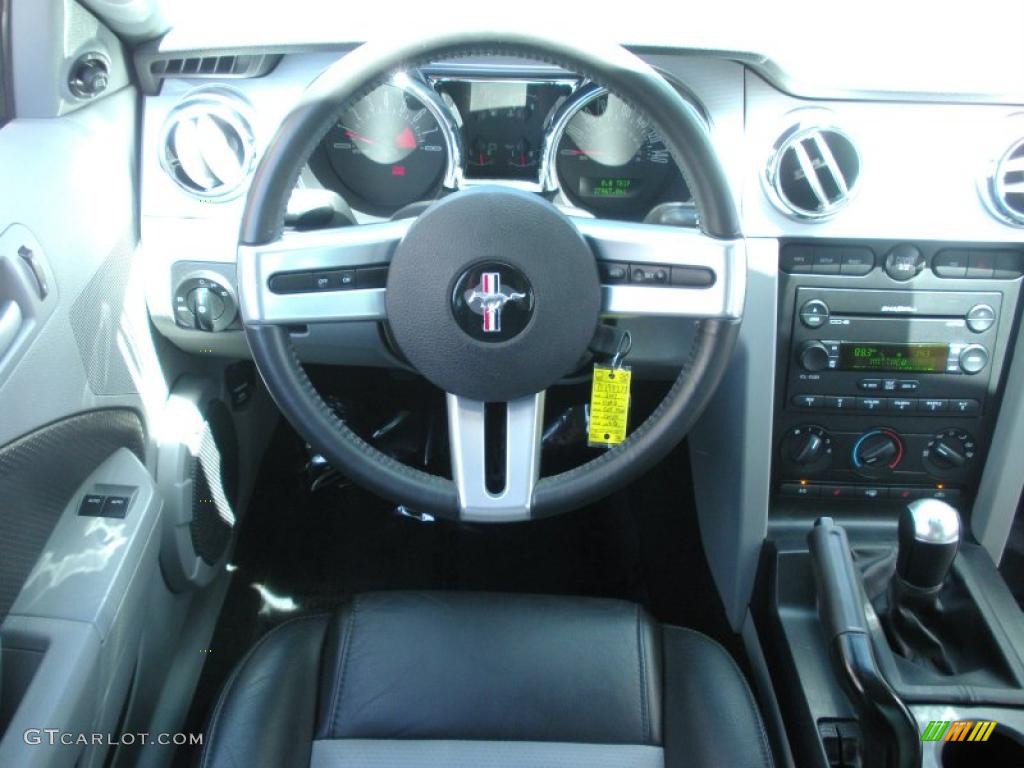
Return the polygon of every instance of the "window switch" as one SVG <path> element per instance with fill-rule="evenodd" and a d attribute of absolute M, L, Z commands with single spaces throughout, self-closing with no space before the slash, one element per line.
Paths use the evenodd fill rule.
<path fill-rule="evenodd" d="M 107 496 L 102 507 L 102 516 L 104 517 L 124 519 L 125 518 L 131 499 L 127 496 Z"/>
<path fill-rule="evenodd" d="M 103 515 L 103 510 L 106 500 L 105 496 L 98 494 L 86 494 L 81 501 L 78 512 L 79 516 L 88 516 L 97 517 Z"/>

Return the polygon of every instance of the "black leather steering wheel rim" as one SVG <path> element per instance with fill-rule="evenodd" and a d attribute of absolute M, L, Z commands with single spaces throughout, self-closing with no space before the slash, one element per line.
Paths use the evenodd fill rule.
<path fill-rule="evenodd" d="M 302 167 L 346 104 L 368 93 L 396 71 L 415 68 L 434 61 L 469 55 L 519 56 L 544 61 L 578 73 L 607 88 L 649 117 L 681 168 L 696 203 L 704 234 L 724 240 L 741 238 L 739 216 L 724 174 L 698 115 L 669 84 L 641 59 L 614 44 L 580 47 L 529 33 L 458 32 L 402 45 L 391 41 L 365 44 L 322 72 L 287 116 L 260 161 L 247 197 L 239 239 L 241 245 L 262 245 L 280 238 L 288 198 Z M 283 326 L 246 323 L 246 334 L 255 362 L 275 402 L 300 434 L 355 482 L 384 497 L 446 518 L 459 518 L 459 496 L 452 481 L 403 465 L 369 445 L 333 414 L 307 377 Z M 648 470 L 685 437 L 715 390 L 731 358 L 738 333 L 738 322 L 724 319 L 700 320 L 691 350 L 673 386 L 653 414 L 623 442 L 588 463 L 564 473 L 538 480 L 529 513 L 535 518 L 570 511 L 605 496 Z"/>

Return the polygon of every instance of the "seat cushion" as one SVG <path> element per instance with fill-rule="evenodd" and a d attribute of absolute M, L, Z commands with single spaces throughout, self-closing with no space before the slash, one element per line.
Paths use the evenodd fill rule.
<path fill-rule="evenodd" d="M 230 678 L 210 720 L 202 766 L 489 765 L 602 765 L 635 766 L 772 765 L 758 710 L 742 675 L 726 651 L 700 633 L 657 625 L 639 606 L 621 601 L 586 598 L 451 592 L 385 592 L 357 596 L 334 616 L 305 618 L 283 624 L 263 637 Z"/>

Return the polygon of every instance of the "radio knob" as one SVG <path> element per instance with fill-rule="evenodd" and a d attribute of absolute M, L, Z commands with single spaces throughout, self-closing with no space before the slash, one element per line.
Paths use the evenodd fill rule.
<path fill-rule="evenodd" d="M 904 454 L 904 448 L 902 440 L 898 434 L 888 429 L 876 429 L 863 434 L 854 445 L 852 453 L 852 462 L 855 468 L 863 474 L 871 476 L 879 476 L 896 467 L 902 459 Z"/>
<path fill-rule="evenodd" d="M 969 344 L 960 351 L 958 363 L 960 368 L 966 374 L 973 375 L 983 371 L 988 362 L 988 353 L 985 347 L 979 344 Z"/>
<path fill-rule="evenodd" d="M 829 355 L 827 347 L 820 341 L 808 341 L 801 348 L 799 354 L 799 360 L 801 367 L 810 372 L 816 372 L 824 370 L 828 367 L 829 361 Z"/>

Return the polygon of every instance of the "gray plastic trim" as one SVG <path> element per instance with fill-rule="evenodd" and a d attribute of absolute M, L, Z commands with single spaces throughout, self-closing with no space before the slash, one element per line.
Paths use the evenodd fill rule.
<path fill-rule="evenodd" d="M 1002 402 L 991 441 L 989 452 L 971 514 L 971 531 L 996 564 L 1000 563 L 1024 490 L 1024 475 L 1021 471 L 1021 458 L 1024 453 L 1024 336 L 1018 323 L 1017 336 L 1011 364 L 1007 373 Z"/>
<path fill-rule="evenodd" d="M 701 539 L 731 626 L 737 633 L 741 630 L 753 589 L 760 550 L 767 531 L 772 444 L 778 277 L 778 242 L 771 239 L 747 239 L 748 271 L 746 306 L 734 357 L 714 397 L 689 437 Z"/>

